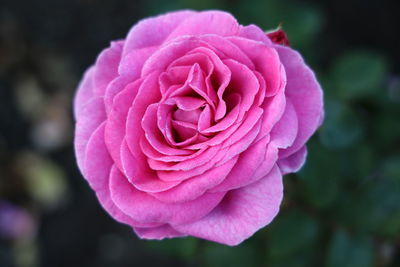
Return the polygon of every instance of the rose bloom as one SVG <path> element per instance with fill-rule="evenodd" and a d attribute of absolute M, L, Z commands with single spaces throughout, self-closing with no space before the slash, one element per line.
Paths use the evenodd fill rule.
<path fill-rule="evenodd" d="M 115 41 L 99 55 L 95 64 L 87 70 L 78 88 L 74 104 L 76 122 L 75 147 L 78 166 L 105 210 L 117 221 L 130 225 L 139 237 L 149 239 L 180 237 L 189 235 L 229 245 L 237 245 L 271 222 L 278 212 L 283 195 L 282 175 L 300 170 L 307 153 L 305 143 L 323 121 L 323 103 L 322 92 L 313 72 L 304 62 L 299 53 L 288 47 L 283 31 L 268 35 L 255 25 L 241 26 L 230 13 L 218 11 L 179 11 L 143 20 L 132 27 L 125 40 Z"/>

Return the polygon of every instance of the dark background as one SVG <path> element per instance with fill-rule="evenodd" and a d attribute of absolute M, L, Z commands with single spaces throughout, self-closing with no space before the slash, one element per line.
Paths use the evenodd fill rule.
<path fill-rule="evenodd" d="M 197 0 L 153 1 L 39 0 L 0 0 L 0 267 L 73 266 L 269 266 L 296 267 L 321 266 L 336 267 L 400 266 L 400 40 L 398 26 L 400 10 L 398 1 L 372 0 L 301 0 Z M 124 38 L 130 27 L 142 18 L 181 8 L 209 9 L 214 8 L 228 10 L 243 24 L 254 23 L 267 30 L 275 28 L 281 23 L 295 49 L 299 50 L 316 73 L 325 91 L 326 118 L 324 125 L 310 141 L 308 161 L 298 174 L 285 177 L 285 197 L 281 212 L 274 222 L 237 247 L 229 247 L 193 238 L 158 241 L 143 241 L 138 239 L 129 228 L 114 221 L 102 210 L 95 197 L 76 167 L 72 146 L 73 130 L 71 103 L 76 86 L 84 70 L 95 61 L 97 54 L 108 45 L 110 40 Z"/>

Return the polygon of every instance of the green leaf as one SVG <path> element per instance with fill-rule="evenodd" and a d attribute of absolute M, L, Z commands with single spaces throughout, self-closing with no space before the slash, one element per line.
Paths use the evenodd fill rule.
<path fill-rule="evenodd" d="M 319 227 L 318 223 L 315 219 L 300 211 L 295 210 L 285 213 L 281 213 L 273 223 L 269 227 L 268 233 L 269 235 L 269 245 L 268 256 L 270 260 L 282 259 L 291 255 L 297 252 L 309 249 L 313 245 L 314 245 L 317 239 L 319 231 Z"/>
<path fill-rule="evenodd" d="M 338 195 L 341 182 L 340 170 L 337 166 L 333 167 L 332 162 L 338 162 L 339 160 L 338 156 L 316 142 L 314 140 L 308 144 L 308 158 L 306 164 L 298 174 L 300 186 L 299 193 L 306 202 L 316 208 L 325 208 L 334 203 Z"/>
<path fill-rule="evenodd" d="M 158 251 L 163 254 L 168 255 L 174 256 L 178 258 L 188 260 L 193 258 L 196 254 L 199 242 L 199 240 L 195 238 L 189 237 L 184 238 L 166 239 L 162 241 L 148 241 L 147 243 L 150 248 Z"/>
<path fill-rule="evenodd" d="M 224 245 L 209 242 L 206 247 L 204 251 L 204 259 L 206 267 L 213 267 L 230 266 L 235 267 L 250 266 L 259 266 L 257 258 L 257 252 L 255 248 L 247 242 L 235 247 L 231 247 Z"/>
<path fill-rule="evenodd" d="M 353 145 L 361 140 L 363 136 L 363 126 L 361 121 L 358 117 L 356 113 L 349 107 L 340 102 L 331 99 L 331 100 L 326 101 L 325 106 L 326 115 L 325 120 L 323 125 L 319 131 L 319 135 L 321 143 L 328 148 L 335 149 L 341 149 L 349 147 Z"/>
<path fill-rule="evenodd" d="M 372 52 L 366 51 L 353 51 L 345 54 L 338 59 L 333 67 L 332 76 L 335 82 L 338 95 L 344 99 L 356 99 L 374 95 L 376 93 L 380 93 L 387 71 L 387 65 L 386 61 L 382 56 Z"/>
<path fill-rule="evenodd" d="M 373 244 L 371 238 L 367 236 L 351 236 L 347 233 L 343 231 L 339 230 L 335 232 L 330 244 L 328 251 L 327 262 L 327 267 L 372 267 L 374 262 L 374 253 Z"/>
<path fill-rule="evenodd" d="M 400 214 L 400 204 L 399 200 L 400 192 L 400 183 L 384 177 L 383 174 L 375 177 L 370 177 L 361 184 L 357 189 L 350 193 L 349 192 L 341 198 L 341 203 L 337 205 L 336 213 L 335 217 L 342 223 L 348 226 L 358 229 L 359 231 L 379 233 L 388 236 L 394 236 L 400 232 L 400 226 L 399 222 Z"/>

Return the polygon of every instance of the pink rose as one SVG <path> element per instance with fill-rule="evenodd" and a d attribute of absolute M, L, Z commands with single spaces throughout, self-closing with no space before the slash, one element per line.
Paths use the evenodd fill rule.
<path fill-rule="evenodd" d="M 133 26 L 125 40 L 115 41 L 100 54 L 95 64 L 87 70 L 77 92 L 74 105 L 76 120 L 75 147 L 78 166 L 104 208 L 113 218 L 132 227 L 139 237 L 149 239 L 162 239 L 189 235 L 231 245 L 238 244 L 272 221 L 278 212 L 283 195 L 282 175 L 299 170 L 306 158 L 306 142 L 322 122 L 323 114 L 322 91 L 313 73 L 297 52 L 290 48 L 276 44 L 256 25 L 242 26 L 228 13 L 217 11 L 180 11 L 143 20 Z"/>

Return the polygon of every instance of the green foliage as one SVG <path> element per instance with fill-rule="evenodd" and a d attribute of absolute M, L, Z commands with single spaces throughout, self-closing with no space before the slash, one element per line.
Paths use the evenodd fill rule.
<path fill-rule="evenodd" d="M 267 254 L 269 259 L 274 262 L 278 262 L 295 254 L 303 252 L 313 248 L 317 241 L 319 229 L 319 224 L 315 219 L 304 213 L 296 210 L 292 210 L 287 212 L 282 212 L 278 218 L 271 224 L 268 230 L 268 237 L 270 246 Z"/>
<path fill-rule="evenodd" d="M 375 53 L 356 50 L 358 51 L 348 52 L 337 59 L 337 60 L 334 64 L 332 72 L 332 77 L 335 82 L 337 94 L 344 99 L 355 99 L 379 95 L 382 86 L 387 72 L 387 67 L 385 59 L 381 56 Z"/>
<path fill-rule="evenodd" d="M 208 267 L 233 266 L 232 267 L 250 266 L 248 267 L 257 266 L 258 261 L 259 261 L 256 248 L 251 244 L 246 242 L 238 247 L 228 247 L 223 245 L 212 243 L 208 243 L 204 250 L 204 265 Z"/>
<path fill-rule="evenodd" d="M 371 238 L 366 236 L 352 236 L 341 230 L 339 230 L 334 233 L 328 251 L 327 262 L 326 266 L 329 267 L 372 267 L 374 262 L 374 250 Z"/>

